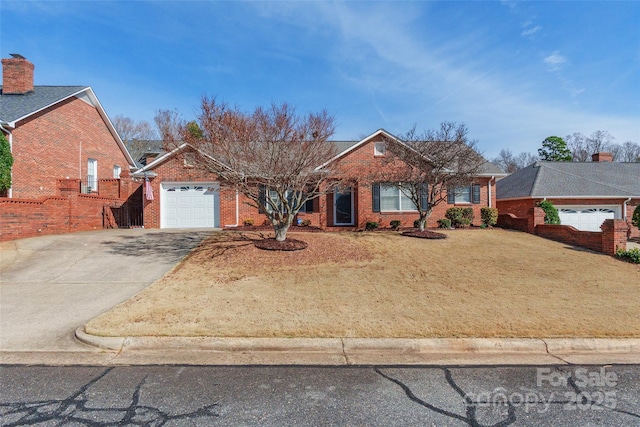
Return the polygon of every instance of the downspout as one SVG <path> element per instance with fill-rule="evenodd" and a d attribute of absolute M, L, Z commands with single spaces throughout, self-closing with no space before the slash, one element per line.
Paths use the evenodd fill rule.
<path fill-rule="evenodd" d="M 622 217 L 626 222 L 627 220 L 627 203 L 631 201 L 632 197 L 629 197 L 628 199 L 623 202 L 623 206 Z"/>
<path fill-rule="evenodd" d="M 10 131 L 1 124 L 0 125 L 0 129 L 5 132 L 9 135 L 8 142 L 9 140 L 10 151 L 13 156 L 12 141 L 12 135 L 11 131 Z M 8 198 L 12 198 L 12 186 L 8 189 L 7 196 Z M 11 181 L 13 184 L 13 169 L 12 167 L 11 174 Z"/>
<path fill-rule="evenodd" d="M 240 191 L 236 190 L 235 205 L 236 203 L 236 220 L 235 224 L 226 224 L 225 227 L 238 227 L 239 223 L 239 192 Z"/>
<path fill-rule="evenodd" d="M 492 182 L 495 178 L 495 176 L 491 176 L 488 187 L 488 207 L 491 208 L 492 206 L 492 193 L 491 189 L 492 185 Z"/>

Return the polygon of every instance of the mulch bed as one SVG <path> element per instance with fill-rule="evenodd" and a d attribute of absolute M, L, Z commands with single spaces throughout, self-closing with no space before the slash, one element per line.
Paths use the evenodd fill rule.
<path fill-rule="evenodd" d="M 274 239 L 276 238 L 268 238 L 266 239 L 258 240 L 254 242 L 255 247 L 265 250 L 278 251 L 294 251 L 306 249 L 308 245 L 306 242 L 300 240 L 288 238 L 281 242 Z"/>
<path fill-rule="evenodd" d="M 231 231 L 235 230 L 240 231 L 273 231 L 274 229 L 273 225 L 247 226 L 243 225 L 236 227 L 226 227 L 225 230 L 229 230 Z M 288 231 L 293 232 L 320 232 L 324 230 L 314 226 L 302 226 L 292 225 Z"/>
<path fill-rule="evenodd" d="M 421 231 L 417 230 L 419 231 L 406 231 L 402 233 L 402 235 L 410 237 L 420 238 L 433 239 L 444 239 L 448 237 L 444 234 L 440 233 L 426 230 L 425 231 Z"/>

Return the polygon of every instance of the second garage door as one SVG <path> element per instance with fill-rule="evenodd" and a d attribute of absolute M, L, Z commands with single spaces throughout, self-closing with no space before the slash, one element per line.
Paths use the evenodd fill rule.
<path fill-rule="evenodd" d="M 586 231 L 601 231 L 600 227 L 605 220 L 619 218 L 619 207 L 615 206 L 557 206 L 562 225 L 570 225 L 579 230 Z"/>
<path fill-rule="evenodd" d="M 211 182 L 207 183 L 161 183 L 161 228 L 216 228 L 220 227 L 220 188 L 218 183 Z"/>

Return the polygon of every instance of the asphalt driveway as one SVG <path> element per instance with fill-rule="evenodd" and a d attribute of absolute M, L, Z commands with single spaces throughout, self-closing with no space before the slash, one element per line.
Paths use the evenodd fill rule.
<path fill-rule="evenodd" d="M 0 352 L 56 351 L 96 351 L 91 347 L 80 344 L 74 337 L 74 331 L 94 317 L 129 298 L 165 274 L 206 237 L 211 234 L 211 230 L 174 230 L 116 229 L 37 237 L 0 243 Z"/>

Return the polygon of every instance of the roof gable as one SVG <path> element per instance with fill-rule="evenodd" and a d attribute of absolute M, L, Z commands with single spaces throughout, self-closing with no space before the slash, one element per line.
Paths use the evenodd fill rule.
<path fill-rule="evenodd" d="M 0 95 L 0 123 L 5 127 L 12 129 L 16 128 L 19 122 L 29 117 L 70 98 L 75 97 L 93 106 L 97 111 L 122 152 L 130 166 L 135 166 L 135 162 L 114 127 L 91 87 L 83 86 L 35 86 L 33 91 L 23 94 Z"/>

